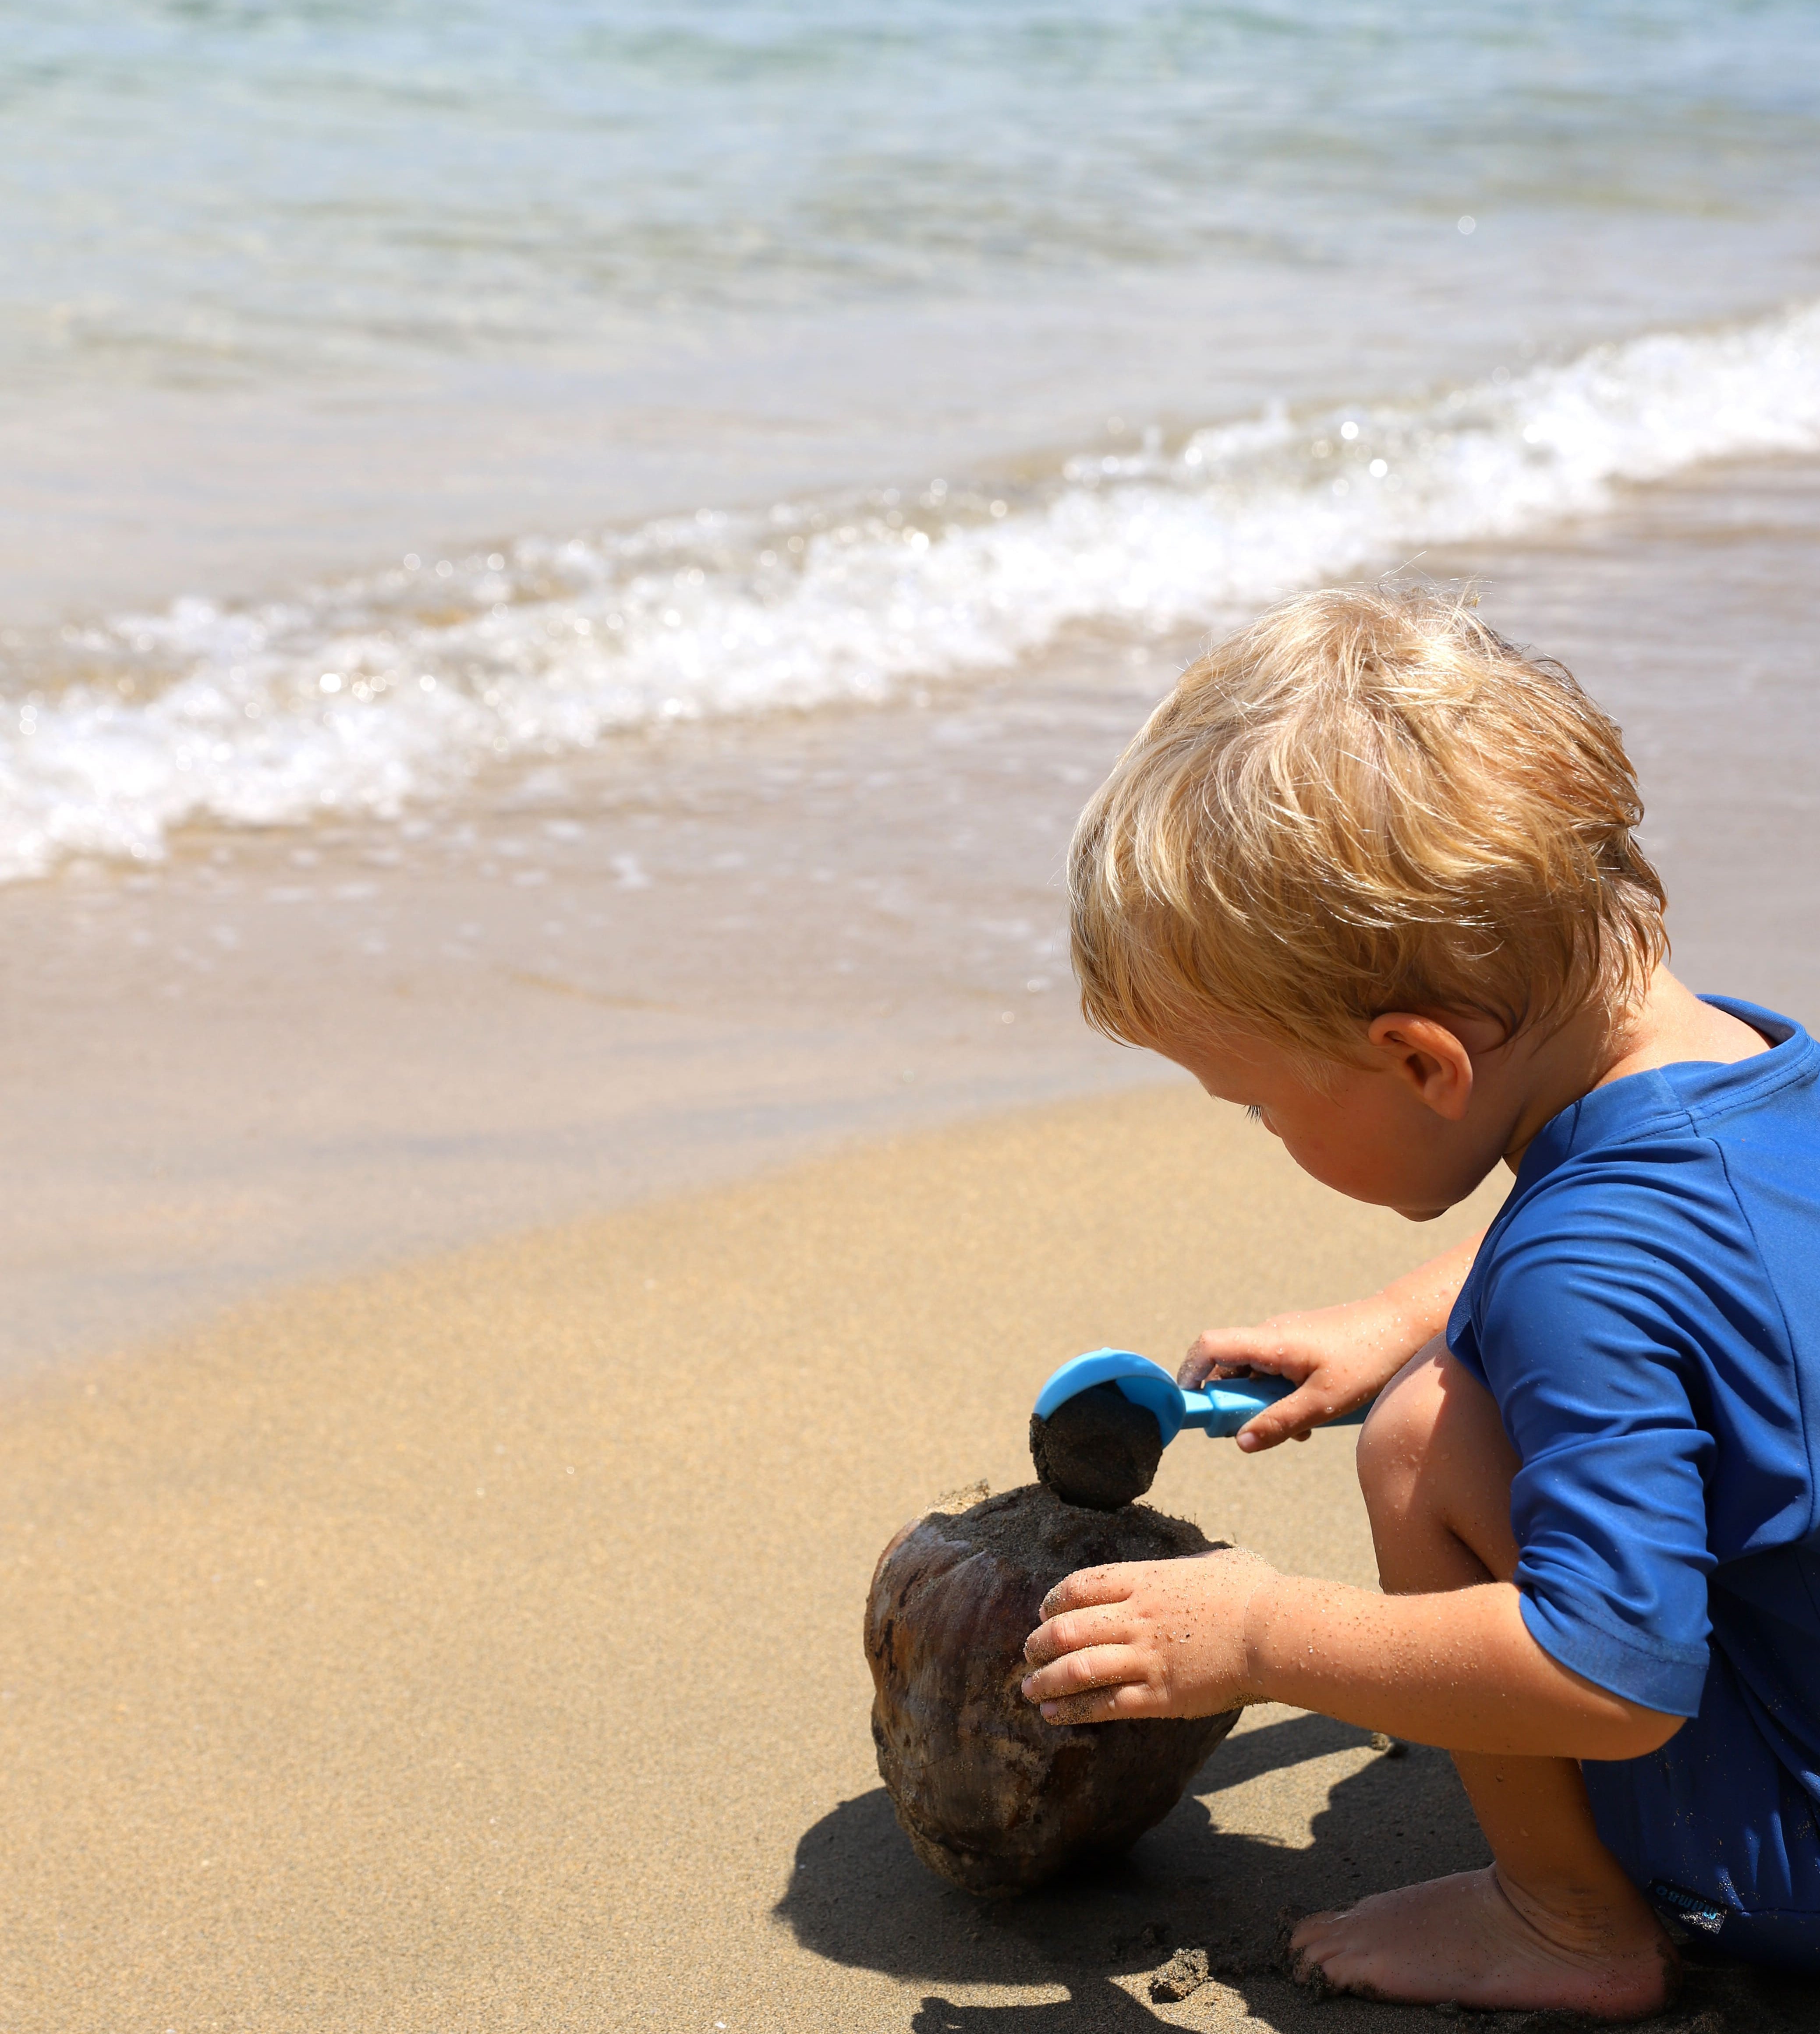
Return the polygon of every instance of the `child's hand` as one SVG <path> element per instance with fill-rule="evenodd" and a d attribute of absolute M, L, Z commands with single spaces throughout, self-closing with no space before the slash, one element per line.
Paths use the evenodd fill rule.
<path fill-rule="evenodd" d="M 1280 1315 L 1251 1327 L 1207 1330 L 1193 1344 L 1176 1374 L 1184 1387 L 1197 1388 L 1210 1376 L 1230 1375 L 1248 1369 L 1289 1379 L 1299 1388 L 1248 1422 L 1237 1437 L 1237 1446 L 1248 1453 L 1271 1447 L 1288 1439 L 1304 1439 L 1315 1426 L 1364 1404 L 1443 1328 L 1482 1239 L 1483 1232 L 1463 1241 L 1367 1299 L 1319 1310 Z"/>
<path fill-rule="evenodd" d="M 1236 1437 L 1240 1450 L 1253 1453 L 1289 1439 L 1304 1440 L 1313 1428 L 1370 1401 L 1431 1337 L 1432 1330 L 1425 1319 L 1413 1321 L 1376 1297 L 1315 1311 L 1279 1315 L 1251 1327 L 1207 1330 L 1196 1340 L 1178 1370 L 1177 1381 L 1186 1388 L 1248 1370 L 1289 1379 L 1299 1387 L 1254 1417 Z"/>
<path fill-rule="evenodd" d="M 1022 1683 L 1023 1691 L 1052 1722 L 1075 1724 L 1140 1717 L 1216 1715 L 1255 1698 L 1248 1685 L 1245 1616 L 1254 1595 L 1277 1571 L 1242 1548 L 1225 1548 L 1194 1559 L 1117 1564 L 1078 1571 L 1056 1584 L 1040 1606 L 1044 1621 L 1026 1642 L 1025 1655 L 1035 1670 Z"/>

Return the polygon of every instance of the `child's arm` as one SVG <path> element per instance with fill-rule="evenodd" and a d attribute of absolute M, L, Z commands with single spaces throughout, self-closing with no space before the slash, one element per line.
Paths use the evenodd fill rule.
<path fill-rule="evenodd" d="M 1190 1561 L 1129 1563 L 1079 1571 L 1051 1590 L 1026 1651 L 1034 1668 L 1023 1688 L 1055 1722 L 1083 1723 L 1145 1716 L 1207 1715 L 1251 1702 L 1275 1701 L 1458 1751 L 1616 1760 L 1642 1756 L 1665 1743 L 1682 1721 L 1612 1694 L 1556 1664 L 1527 1631 L 1514 1586 L 1499 1582 L 1437 1594 L 1394 1596 L 1278 1573 L 1255 1556 L 1234 1548 Z"/>
<path fill-rule="evenodd" d="M 1483 1230 L 1367 1298 L 1323 1309 L 1275 1316 L 1253 1327 L 1207 1330 L 1196 1340 L 1177 1372 L 1184 1387 L 1197 1387 L 1210 1375 L 1248 1368 L 1292 1379 L 1300 1388 L 1254 1417 L 1236 1436 L 1239 1449 L 1253 1453 L 1306 1435 L 1318 1424 L 1368 1402 L 1444 1326 L 1484 1237 Z"/>

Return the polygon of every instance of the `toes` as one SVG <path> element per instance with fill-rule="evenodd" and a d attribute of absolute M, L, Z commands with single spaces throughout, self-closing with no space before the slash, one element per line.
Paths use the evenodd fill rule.
<path fill-rule="evenodd" d="M 1368 1942 L 1361 1939 L 1351 1909 L 1309 1914 L 1288 1934 L 1283 1959 L 1289 1977 L 1318 1999 L 1341 1993 L 1373 1998 L 1379 1995 L 1373 1981 L 1375 1975 Z"/>
<path fill-rule="evenodd" d="M 1292 1951 L 1301 1950 L 1340 1917 L 1338 1911 L 1323 1911 L 1304 1916 L 1291 1932 L 1288 1945 Z"/>
<path fill-rule="evenodd" d="M 1318 1968 L 1327 1958 L 1344 1947 L 1343 1914 L 1338 1912 L 1322 1912 L 1304 1916 L 1289 1935 L 1286 1946 L 1292 1976 L 1303 1982 L 1306 1973 Z"/>
<path fill-rule="evenodd" d="M 1318 1998 L 1331 1987 L 1323 1965 L 1324 1957 L 1337 1946 L 1333 1925 L 1341 1916 L 1332 1912 L 1323 1912 L 1304 1916 L 1279 1938 L 1281 1966 L 1293 1983 L 1312 1989 Z"/>

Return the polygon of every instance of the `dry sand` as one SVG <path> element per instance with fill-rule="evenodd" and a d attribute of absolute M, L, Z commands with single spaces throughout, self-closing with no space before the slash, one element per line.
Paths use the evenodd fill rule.
<path fill-rule="evenodd" d="M 15 1395 L 4 1428 L 6 1657 L 0 1721 L 6 1828 L 0 2027 L 47 2030 L 783 2029 L 1067 2034 L 1154 2025 L 1398 2029 L 1428 2017 L 1353 2002 L 1317 2006 L 1268 1968 L 1278 1912 L 1478 1859 L 1480 1845 L 1443 1758 L 1379 1756 L 1360 1731 L 1278 1709 L 1251 1712 L 1173 1816 L 1122 1865 L 989 1910 L 940 1886 L 912 1860 L 873 1773 L 859 1620 L 872 1561 L 895 1527 L 936 1492 L 968 1480 L 1026 1480 L 1025 1419 L 1037 1383 L 1059 1357 L 1113 1338 L 1172 1357 L 1200 1325 L 1358 1291 L 1465 1230 L 1473 1210 L 1421 1232 L 1315 1188 L 1262 1133 L 1177 1086 L 997 1120 L 244 1309 L 204 1334 Z M 1345 1434 L 1251 1461 L 1191 1435 L 1166 1455 L 1153 1500 L 1285 1563 L 1364 1582 L 1372 1571 Z M 1179 2004 L 1151 2005 L 1148 1979 L 1177 1946 L 1206 1947 L 1221 1975 Z"/>

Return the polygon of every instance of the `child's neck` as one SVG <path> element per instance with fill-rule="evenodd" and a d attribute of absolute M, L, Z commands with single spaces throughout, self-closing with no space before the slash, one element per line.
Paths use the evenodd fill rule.
<path fill-rule="evenodd" d="M 1600 1085 L 1649 1068 L 1694 1061 L 1732 1064 L 1768 1050 L 1767 1041 L 1750 1025 L 1696 996 L 1664 967 L 1658 969 L 1636 1019 L 1612 1041 L 1613 1058 L 1594 1085 Z"/>
<path fill-rule="evenodd" d="M 1514 1172 L 1537 1131 L 1562 1109 L 1597 1088 L 1651 1068 L 1690 1062 L 1732 1064 L 1767 1050 L 1766 1041 L 1749 1025 L 1695 996 L 1664 967 L 1657 969 L 1641 1007 L 1620 1024 L 1604 1008 L 1590 1008 L 1536 1047 L 1525 1064 L 1523 1105 L 1504 1160 Z"/>

